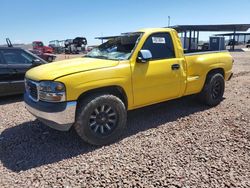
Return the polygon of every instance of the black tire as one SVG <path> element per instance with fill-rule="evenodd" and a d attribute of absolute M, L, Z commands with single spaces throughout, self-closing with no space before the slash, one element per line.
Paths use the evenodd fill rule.
<path fill-rule="evenodd" d="M 202 90 L 199 94 L 198 96 L 201 102 L 209 106 L 215 106 L 219 104 L 223 99 L 224 91 L 225 87 L 225 83 L 223 75 L 219 73 L 214 73 L 216 74 L 211 74 L 207 76 L 206 82 Z"/>
<path fill-rule="evenodd" d="M 127 111 L 123 102 L 117 97 L 113 95 L 109 94 L 96 94 L 98 95 L 93 95 L 82 100 L 79 105 L 77 110 L 76 123 L 73 125 L 77 133 L 84 141 L 89 143 L 93 145 L 106 145 L 112 143 L 118 139 L 123 132 L 126 126 L 127 116 Z"/>

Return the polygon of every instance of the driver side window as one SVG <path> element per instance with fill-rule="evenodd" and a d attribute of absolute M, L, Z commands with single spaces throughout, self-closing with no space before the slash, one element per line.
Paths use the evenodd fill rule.
<path fill-rule="evenodd" d="M 0 52 L 0 64 L 5 64 L 4 59 L 2 57 L 1 50 Z"/>
<path fill-rule="evenodd" d="M 149 50 L 152 54 L 152 59 L 150 60 L 155 60 L 166 59 L 175 58 L 175 53 L 173 44 L 172 39 L 169 33 L 157 33 L 149 36 L 145 42 L 142 48 L 142 50 Z"/>
<path fill-rule="evenodd" d="M 8 64 L 32 64 L 32 63 L 34 59 L 33 57 L 32 59 L 32 56 L 28 54 L 24 51 L 16 49 L 6 49 L 8 50 L 3 50 L 2 55 L 3 53 L 3 57 L 7 63 Z"/>

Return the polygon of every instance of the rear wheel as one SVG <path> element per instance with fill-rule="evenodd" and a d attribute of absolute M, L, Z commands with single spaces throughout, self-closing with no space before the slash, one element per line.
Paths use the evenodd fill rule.
<path fill-rule="evenodd" d="M 223 75 L 219 74 L 221 73 L 216 73 L 214 74 L 208 75 L 206 82 L 200 94 L 199 95 L 199 99 L 204 103 L 207 105 L 211 106 L 215 106 L 219 104 L 222 101 L 225 87 L 225 83 Z"/>
<path fill-rule="evenodd" d="M 104 145 L 109 144 L 113 142 L 118 139 L 126 125 L 127 112 L 124 103 L 117 97 L 113 95 L 107 94 L 102 95 L 95 95 L 87 98 L 81 101 L 78 109 L 76 122 L 74 126 L 76 131 L 81 138 L 85 141 L 91 144 L 96 145 Z"/>

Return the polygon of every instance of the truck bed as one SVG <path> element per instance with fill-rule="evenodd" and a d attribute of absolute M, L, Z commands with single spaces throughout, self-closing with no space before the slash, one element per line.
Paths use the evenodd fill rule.
<path fill-rule="evenodd" d="M 185 56 L 192 55 L 204 54 L 215 53 L 223 52 L 227 52 L 227 50 L 214 51 L 210 50 L 184 50 L 184 54 Z"/>
<path fill-rule="evenodd" d="M 185 95 L 187 95 L 200 92 L 204 84 L 206 77 L 207 73 L 215 67 L 220 67 L 225 70 L 230 72 L 225 72 L 224 73 L 225 79 L 227 80 L 230 75 L 231 67 L 232 58 L 229 53 L 229 52 L 225 50 L 226 51 L 202 51 L 189 53 L 185 53 L 184 56 L 186 60 L 187 64 L 186 63 L 187 77 L 187 85 Z"/>

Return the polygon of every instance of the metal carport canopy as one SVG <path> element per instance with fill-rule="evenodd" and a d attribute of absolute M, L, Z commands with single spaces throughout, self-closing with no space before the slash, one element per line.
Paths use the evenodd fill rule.
<path fill-rule="evenodd" d="M 193 31 L 197 31 L 218 32 L 238 31 L 246 31 L 250 28 L 250 24 L 220 24 L 218 25 L 180 25 L 172 26 L 171 28 L 175 29 L 178 32 Z"/>
<path fill-rule="evenodd" d="M 233 33 L 225 33 L 221 34 L 215 34 L 215 36 L 231 36 L 235 34 Z M 241 35 L 249 35 L 250 37 L 250 33 L 235 33 L 236 36 Z"/>
<path fill-rule="evenodd" d="M 197 39 L 198 37 L 197 44 L 199 40 L 199 32 L 230 32 L 230 31 L 235 33 L 240 31 L 242 32 L 246 31 L 250 28 L 250 24 L 219 24 L 217 25 L 180 25 L 172 26 L 171 28 L 175 29 L 176 31 L 180 33 L 184 33 L 184 47 L 186 46 L 185 44 L 186 42 L 187 32 L 189 32 L 189 44 L 188 49 L 192 48 L 191 47 L 191 43 L 192 31 L 194 34 L 194 39 L 195 37 L 195 32 L 197 32 Z M 235 45 L 235 44 L 233 44 L 232 48 L 234 51 Z M 235 40 L 235 35 L 233 35 L 233 40 Z"/>
<path fill-rule="evenodd" d="M 247 41 L 247 37 L 249 37 L 250 35 L 250 33 L 245 33 L 247 32 L 243 33 L 244 32 L 239 32 L 237 33 L 227 33 L 217 34 L 214 36 L 221 36 L 226 37 L 226 36 L 231 38 L 237 36 L 238 38 L 237 42 L 238 41 L 239 43 L 240 36 L 243 36 L 245 38 L 243 39 L 244 45 Z"/>

